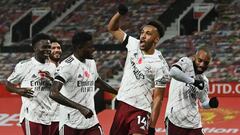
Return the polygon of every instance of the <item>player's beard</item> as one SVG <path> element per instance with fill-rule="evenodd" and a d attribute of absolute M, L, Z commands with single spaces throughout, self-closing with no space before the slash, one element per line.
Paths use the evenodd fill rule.
<path fill-rule="evenodd" d="M 140 49 L 145 52 L 149 52 L 147 51 L 150 50 L 152 48 L 153 44 L 153 42 L 148 41 L 144 41 L 140 44 L 144 44 L 140 46 Z"/>
<path fill-rule="evenodd" d="M 35 51 L 35 56 L 37 60 L 39 60 L 42 64 L 47 58 L 48 60 L 49 54 L 50 56 L 50 51 L 44 50 L 40 50 L 36 52 Z"/>
<path fill-rule="evenodd" d="M 88 54 L 88 56 L 86 56 L 86 59 L 93 59 L 93 55 L 92 54 Z"/>
<path fill-rule="evenodd" d="M 54 55 L 50 54 L 49 57 L 52 61 L 57 62 L 60 60 L 60 57 L 54 57 Z"/>
<path fill-rule="evenodd" d="M 208 67 L 203 68 L 205 67 L 201 68 L 202 70 L 199 70 L 197 69 L 201 67 L 198 67 L 195 62 L 194 60 L 193 62 L 194 70 L 196 74 L 202 74 L 207 68 Z"/>

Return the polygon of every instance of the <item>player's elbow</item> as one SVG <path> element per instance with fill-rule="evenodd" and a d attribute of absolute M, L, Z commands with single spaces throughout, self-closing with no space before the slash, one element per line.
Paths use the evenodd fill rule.
<path fill-rule="evenodd" d="M 110 22 L 108 25 L 108 30 L 110 33 L 114 31 L 116 31 L 116 28 L 115 30 L 113 26 Z"/>
<path fill-rule="evenodd" d="M 174 66 L 173 68 L 171 68 L 169 72 L 170 76 L 170 77 L 175 78 L 177 74 L 177 72 L 178 68 L 177 70 Z"/>
<path fill-rule="evenodd" d="M 54 100 L 58 99 L 60 93 L 58 91 L 52 90 L 51 89 L 49 96 L 50 98 Z"/>
<path fill-rule="evenodd" d="M 15 88 L 14 84 L 10 83 L 12 82 L 7 81 L 5 82 L 6 90 L 9 92 L 14 93 L 15 91 L 15 93 L 17 92 L 13 89 Z"/>
<path fill-rule="evenodd" d="M 211 107 L 209 105 L 209 100 L 205 101 L 201 104 L 201 106 L 204 110 L 205 109 L 210 109 Z"/>

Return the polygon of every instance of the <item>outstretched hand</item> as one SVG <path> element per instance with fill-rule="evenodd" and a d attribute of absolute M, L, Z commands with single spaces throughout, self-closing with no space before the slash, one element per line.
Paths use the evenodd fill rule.
<path fill-rule="evenodd" d="M 212 97 L 214 98 L 211 98 L 209 102 L 209 106 L 212 108 L 217 108 L 219 104 L 217 97 Z"/>
<path fill-rule="evenodd" d="M 128 11 L 128 8 L 123 4 L 119 4 L 118 9 L 119 14 L 122 15 L 126 15 Z"/>

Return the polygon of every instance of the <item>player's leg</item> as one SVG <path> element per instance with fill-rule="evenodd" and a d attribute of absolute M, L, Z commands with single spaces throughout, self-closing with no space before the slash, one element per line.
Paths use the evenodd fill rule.
<path fill-rule="evenodd" d="M 203 128 L 199 128 L 197 129 L 193 129 L 189 131 L 188 135 L 204 135 L 204 133 L 202 129 Z"/>
<path fill-rule="evenodd" d="M 26 135 L 26 129 L 25 118 L 21 123 L 21 125 L 24 135 Z"/>
<path fill-rule="evenodd" d="M 42 123 L 41 126 L 42 126 L 42 134 L 41 135 L 52 135 L 51 132 L 50 132 L 51 130 L 50 130 L 50 125 L 43 125 Z M 39 134 L 40 135 L 40 134 Z"/>
<path fill-rule="evenodd" d="M 104 135 L 102 128 L 99 124 L 96 125 L 90 128 L 85 130 L 83 134 L 88 135 Z M 83 135 L 81 133 L 78 135 Z"/>
<path fill-rule="evenodd" d="M 172 124 L 170 120 L 166 119 L 165 123 L 166 127 L 166 135 L 187 135 L 188 130 L 183 128 L 175 126 L 173 123 Z"/>
<path fill-rule="evenodd" d="M 78 130 L 70 127 L 66 125 L 65 125 L 60 129 L 59 134 L 60 135 L 76 135 L 78 131 Z"/>
<path fill-rule="evenodd" d="M 110 135 L 128 135 L 129 126 L 128 126 L 126 122 L 125 124 L 125 118 L 127 117 L 126 114 L 128 114 L 128 107 L 125 105 L 126 104 L 120 101 L 118 101 L 118 102 L 115 115 L 114 118 L 110 131 Z"/>
<path fill-rule="evenodd" d="M 52 122 L 50 126 L 50 135 L 59 135 L 59 122 Z"/>
<path fill-rule="evenodd" d="M 131 116 L 127 119 L 130 124 L 129 133 L 129 134 L 136 135 L 147 135 L 148 133 L 148 128 L 150 121 L 150 114 L 148 112 L 138 109 L 132 107 L 132 111 Z"/>
<path fill-rule="evenodd" d="M 29 121 L 26 119 L 24 119 L 22 123 L 21 122 L 22 128 L 23 130 L 25 135 L 42 135 L 42 125 L 38 123 L 36 123 Z"/>

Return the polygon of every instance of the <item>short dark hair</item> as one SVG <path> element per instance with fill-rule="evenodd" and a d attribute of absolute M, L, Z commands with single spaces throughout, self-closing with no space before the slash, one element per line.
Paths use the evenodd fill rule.
<path fill-rule="evenodd" d="M 52 42 L 50 43 L 56 42 L 60 44 L 61 47 L 62 45 L 62 41 L 57 39 L 55 36 L 51 36 L 50 42 Z"/>
<path fill-rule="evenodd" d="M 32 38 L 32 47 L 34 47 L 38 41 L 39 42 L 41 40 L 50 40 L 51 39 L 50 36 L 44 33 L 40 33 L 36 35 Z"/>
<path fill-rule="evenodd" d="M 86 42 L 92 40 L 92 35 L 88 34 L 90 33 L 84 32 L 77 32 L 77 34 L 76 32 L 72 38 L 72 44 L 73 48 L 82 48 Z"/>
<path fill-rule="evenodd" d="M 196 54 L 200 51 L 202 50 L 202 51 L 206 52 L 209 57 L 211 58 L 212 57 L 212 53 L 210 49 L 207 45 L 202 45 L 204 46 L 201 46 L 197 49 Z"/>
<path fill-rule="evenodd" d="M 162 23 L 155 21 L 151 21 L 146 25 L 149 25 L 153 26 L 157 29 L 158 35 L 159 33 L 160 38 L 163 37 L 165 29 L 164 31 L 164 27 Z"/>

